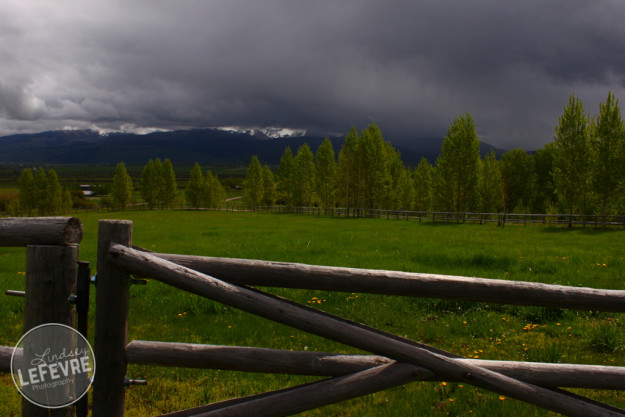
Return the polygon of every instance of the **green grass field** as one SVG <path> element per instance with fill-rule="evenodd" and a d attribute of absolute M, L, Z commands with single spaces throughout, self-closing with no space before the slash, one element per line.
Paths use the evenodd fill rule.
<path fill-rule="evenodd" d="M 153 251 L 308 263 L 317 264 L 496 278 L 625 290 L 625 232 L 620 230 L 564 229 L 513 226 L 421 224 L 399 220 L 314 217 L 287 215 L 221 212 L 148 211 L 80 215 L 86 233 L 80 248 L 81 259 L 95 263 L 97 228 L 99 217 L 127 219 L 134 221 L 133 243 Z M 268 289 L 269 291 L 305 304 L 316 296 L 314 307 L 468 357 L 496 359 L 597 364 L 625 366 L 625 336 L 622 314 L 568 311 L 527 307 L 302 290 Z M 165 286 L 151 279 L 147 286 L 132 286 L 128 340 L 138 339 L 352 353 L 359 351 Z M 129 366 L 128 377 L 148 379 L 148 387 L 134 386 L 127 391 L 127 416 L 154 415 L 230 398 L 303 383 L 316 378 L 217 371 Z M 432 382 L 412 384 L 301 414 L 308 416 L 491 416 L 496 415 L 545 416 L 554 414 L 464 384 Z M 1 295 L 0 345 L 14 345 L 22 334 L 23 299 Z M 24 288 L 25 249 L 0 247 L 0 290 Z M 8 374 L 0 376 L 0 415 L 18 415 L 21 401 Z M 625 407 L 625 393 L 605 391 L 576 391 L 616 406 Z M 91 313 L 91 340 L 95 317 Z"/>

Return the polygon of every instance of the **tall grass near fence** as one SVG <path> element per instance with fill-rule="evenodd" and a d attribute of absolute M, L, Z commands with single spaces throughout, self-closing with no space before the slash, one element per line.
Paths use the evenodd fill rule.
<path fill-rule="evenodd" d="M 613 289 L 625 289 L 625 231 L 545 229 L 541 227 L 499 228 L 495 225 L 429 224 L 360 218 L 338 218 L 220 212 L 150 211 L 80 215 L 84 225 L 84 237 L 80 247 L 80 258 L 95 263 L 98 218 L 122 218 L 134 221 L 133 243 L 160 252 L 259 259 L 317 264 L 509 279 Z M 625 339 L 622 314 L 579 312 L 373 295 L 271 288 L 270 292 L 376 327 L 472 358 L 582 363 L 625 366 Z M 357 350 L 316 337 L 150 281 L 147 286 L 131 287 L 129 340 L 136 339 L 267 347 L 286 349 L 353 353 Z M 128 392 L 127 416 L 151 415 L 313 380 L 305 377 L 131 366 L 127 376 L 149 380 L 148 387 L 131 387 Z M 503 415 L 551 415 L 545 411 L 460 384 L 440 383 L 415 383 L 304 414 L 308 416 Z M 0 344 L 13 345 L 21 335 L 23 299 L 0 296 Z M 0 248 L 0 289 L 23 289 L 24 259 L 23 250 Z M 0 376 L 0 415 L 17 414 L 21 401 L 8 375 Z M 624 395 L 613 392 L 596 392 L 587 395 L 625 408 Z M 94 323 L 92 310 L 90 335 Z"/>

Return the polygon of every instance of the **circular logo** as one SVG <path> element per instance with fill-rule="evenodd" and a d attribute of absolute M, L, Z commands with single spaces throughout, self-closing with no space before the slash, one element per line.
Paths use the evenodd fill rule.
<path fill-rule="evenodd" d="M 95 363 L 93 350 L 87 340 L 76 330 L 63 324 L 51 323 L 38 326 L 25 333 L 16 345 L 11 358 L 11 372 L 14 383 L 22 396 L 35 405 L 49 409 L 66 407 L 78 401 L 87 391 L 91 385 L 95 371 Z"/>

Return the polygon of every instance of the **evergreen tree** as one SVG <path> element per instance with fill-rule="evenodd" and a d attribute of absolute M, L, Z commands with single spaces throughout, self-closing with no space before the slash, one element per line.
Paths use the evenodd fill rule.
<path fill-rule="evenodd" d="M 141 193 L 144 200 L 148 205 L 151 210 L 158 205 L 159 197 L 159 181 L 157 168 L 154 161 L 150 159 L 143 169 L 141 179 Z"/>
<path fill-rule="evenodd" d="M 385 166 L 385 171 L 387 176 L 386 180 L 382 183 L 382 188 L 381 192 L 382 198 L 379 207 L 386 209 L 397 210 L 404 206 L 404 192 L 407 190 L 403 188 L 409 177 L 402 161 L 400 153 L 388 142 L 384 142 L 384 148 L 386 157 Z M 411 183 L 411 179 L 407 182 Z M 412 207 L 412 200 L 410 205 Z"/>
<path fill-rule="evenodd" d="M 376 124 L 371 124 L 362 134 L 360 140 L 360 156 L 362 171 L 362 186 L 364 202 L 366 208 L 376 209 L 382 207 L 387 200 L 390 194 L 391 186 L 391 180 L 388 168 L 388 155 L 385 148 L 385 144 L 381 132 Z"/>
<path fill-rule="evenodd" d="M 205 178 L 205 186 L 204 188 L 206 197 L 208 201 L 207 207 L 218 207 L 226 198 L 226 194 L 223 186 L 219 180 L 218 176 L 212 174 L 210 170 L 207 170 Z"/>
<path fill-rule="evenodd" d="M 61 212 L 63 208 L 63 194 L 61 186 L 58 177 L 56 173 L 53 169 L 50 169 L 47 174 L 46 183 L 46 188 L 45 209 L 43 214 L 55 214 Z"/>
<path fill-rule="evenodd" d="M 534 185 L 532 192 L 533 207 L 532 210 L 535 213 L 546 213 L 548 208 L 555 203 L 555 194 L 553 178 L 553 143 L 549 143 L 543 148 L 537 150 L 532 157 L 533 161 Z"/>
<path fill-rule="evenodd" d="M 163 164 L 160 158 L 156 158 L 153 165 L 154 171 L 154 190 L 156 198 L 156 204 L 158 207 L 162 207 L 162 205 L 164 194 L 164 189 L 165 189 L 164 185 Z"/>
<path fill-rule="evenodd" d="M 454 212 L 463 212 L 468 211 L 475 207 L 475 203 L 477 199 L 477 190 L 480 155 L 479 150 L 479 141 L 471 114 L 467 114 L 456 118 L 448 130 L 443 142 L 441 153 L 437 160 L 437 177 L 440 182 L 438 190 L 443 192 L 438 196 L 444 199 L 444 194 L 448 194 L 451 200 L 448 205 Z"/>
<path fill-rule="evenodd" d="M 210 170 L 207 170 L 204 176 L 200 170 L 199 176 L 201 180 L 199 192 L 199 199 L 198 204 L 206 208 L 211 208 L 217 206 L 218 201 L 214 190 L 215 185 L 215 178 Z"/>
<path fill-rule="evenodd" d="M 575 211 L 576 207 L 581 207 L 584 212 L 588 186 L 588 180 L 590 164 L 590 153 L 588 119 L 585 114 L 582 102 L 573 94 L 559 119 L 555 130 L 553 171 L 555 190 L 571 216 Z M 569 217 L 569 227 L 572 227 L 572 217 Z"/>
<path fill-rule="evenodd" d="M 199 163 L 196 162 L 190 172 L 190 178 L 185 189 L 185 197 L 187 202 L 191 207 L 195 208 L 199 208 L 203 201 L 203 194 L 205 191 L 205 179 L 200 166 Z"/>
<path fill-rule="evenodd" d="M 66 186 L 63 190 L 62 204 L 61 208 L 62 212 L 69 212 L 71 211 L 73 206 L 73 202 L 71 192 Z"/>
<path fill-rule="evenodd" d="M 350 209 L 360 208 L 361 182 L 360 145 L 360 138 L 355 127 L 352 127 L 346 138 L 339 152 L 338 166 L 339 198 L 346 207 L 349 214 Z"/>
<path fill-rule="evenodd" d="M 278 188 L 279 198 L 283 200 L 287 206 L 291 206 L 293 203 L 293 186 L 294 164 L 294 158 L 290 147 L 287 146 L 280 160 L 278 172 Z"/>
<path fill-rule="evenodd" d="M 415 202 L 415 190 L 413 185 L 414 183 L 410 170 L 406 169 L 402 169 L 399 178 L 397 182 L 396 190 L 397 194 L 397 205 L 394 209 L 403 210 L 412 210 L 414 206 Z"/>
<path fill-rule="evenodd" d="M 171 207 L 176 200 L 178 195 L 177 184 L 175 174 L 172 163 L 169 159 L 165 159 L 162 166 L 161 175 L 160 185 L 161 185 L 160 193 L 159 193 L 161 202 L 164 207 Z"/>
<path fill-rule="evenodd" d="M 315 178 L 315 172 L 314 157 L 309 145 L 305 142 L 298 150 L 294 160 L 293 190 L 294 204 L 297 206 L 309 206 L 313 204 L 314 200 L 314 193 L 316 181 Z"/>
<path fill-rule="evenodd" d="M 481 172 L 479 184 L 479 190 L 481 211 L 488 213 L 497 213 L 503 206 L 503 198 L 502 177 L 500 165 L 493 150 L 491 150 L 480 164 L 481 168 Z"/>
<path fill-rule="evenodd" d="M 262 204 L 267 206 L 271 206 L 275 204 L 275 178 L 272 172 L 266 164 L 263 168 L 263 191 Z"/>
<path fill-rule="evenodd" d="M 36 207 L 36 193 L 35 188 L 34 177 L 31 169 L 24 169 L 21 173 L 18 184 L 20 210 L 24 212 L 29 216 L 33 215 Z"/>
<path fill-rule="evenodd" d="M 244 184 L 244 193 L 247 199 L 248 205 L 254 210 L 261 203 L 264 189 L 263 186 L 263 170 L 261 165 L 257 156 L 253 156 L 250 163 L 249 167 L 248 167 Z"/>
<path fill-rule="evenodd" d="M 337 167 L 333 145 L 329 139 L 325 138 L 323 142 L 319 147 L 315 158 L 316 166 L 316 191 L 324 207 L 333 207 L 335 203 L 337 172 Z"/>
<path fill-rule="evenodd" d="M 505 212 L 525 211 L 527 203 L 532 199 L 530 195 L 532 179 L 531 159 L 523 149 L 516 149 L 504 154 L 501 161 L 502 167 L 502 176 L 504 208 Z"/>
<path fill-rule="evenodd" d="M 622 120 L 618 101 L 610 92 L 606 102 L 599 105 L 599 115 L 592 125 L 592 133 L 591 144 L 594 156 L 593 171 L 593 189 L 600 200 L 604 227 L 605 219 L 610 203 L 615 200 L 617 188 L 621 179 L 622 167 L 624 160 L 623 152 L 625 144 L 625 126 Z"/>
<path fill-rule="evenodd" d="M 34 184 L 35 206 L 38 215 L 43 216 L 48 214 L 49 206 L 47 199 L 48 199 L 48 180 L 47 175 L 44 168 L 41 167 L 36 170 L 34 177 Z"/>
<path fill-rule="evenodd" d="M 441 168 L 437 165 L 432 168 L 432 206 L 435 211 L 450 212 L 455 211 L 454 202 L 455 202 L 453 185 L 451 181 L 448 181 Z"/>
<path fill-rule="evenodd" d="M 64 195 L 57 174 L 52 168 L 46 173 L 45 169 L 40 167 L 36 169 L 34 177 L 30 169 L 23 170 L 18 183 L 19 199 L 19 210 L 30 216 L 34 214 L 41 216 L 49 215 L 63 212 L 66 208 L 64 204 Z"/>
<path fill-rule="evenodd" d="M 119 162 L 116 167 L 113 179 L 112 188 L 112 196 L 113 202 L 118 208 L 125 209 L 131 200 L 133 186 L 131 177 L 128 175 L 124 162 Z"/>
<path fill-rule="evenodd" d="M 415 203 L 414 206 L 415 210 L 420 211 L 429 211 L 432 207 L 432 191 L 433 181 L 432 177 L 433 173 L 433 168 L 426 158 L 422 157 L 415 171 L 414 176 Z"/>

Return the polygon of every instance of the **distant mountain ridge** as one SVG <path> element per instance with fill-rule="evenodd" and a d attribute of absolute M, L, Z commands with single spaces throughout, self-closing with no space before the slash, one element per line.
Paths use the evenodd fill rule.
<path fill-rule="evenodd" d="M 150 159 L 161 158 L 168 158 L 176 164 L 190 164 L 197 162 L 202 164 L 221 163 L 238 163 L 247 164 L 253 155 L 257 155 L 263 164 L 277 164 L 286 147 L 290 146 L 294 154 L 302 144 L 308 143 L 314 153 L 325 137 L 317 136 L 292 136 L 272 138 L 262 135 L 217 129 L 193 129 L 187 130 L 156 132 L 143 135 L 128 133 L 111 133 L 104 135 L 92 130 L 72 130 L 52 131 L 30 134 L 20 134 L 0 137 L 0 163 L 55 164 L 115 164 L 122 161 L 128 164 L 143 164 Z M 440 151 L 443 138 L 404 141 L 396 148 L 400 151 L 405 164 L 416 166 L 421 158 L 425 157 L 433 164 Z M 344 141 L 344 137 L 331 137 L 337 155 Z M 482 143 L 482 154 L 488 153 L 493 148 L 500 158 L 504 151 Z"/>

